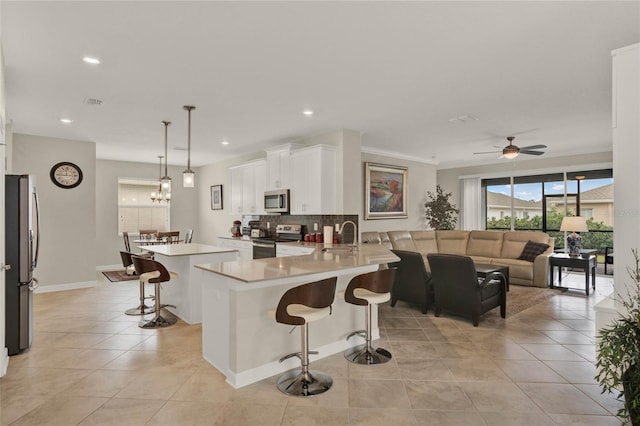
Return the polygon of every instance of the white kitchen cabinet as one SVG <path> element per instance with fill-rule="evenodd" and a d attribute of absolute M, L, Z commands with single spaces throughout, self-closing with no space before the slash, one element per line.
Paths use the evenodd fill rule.
<path fill-rule="evenodd" d="M 238 260 L 251 260 L 253 257 L 253 248 L 251 240 L 245 240 L 232 238 L 218 237 L 218 245 L 222 247 L 228 248 L 232 248 L 238 250 Z"/>
<path fill-rule="evenodd" d="M 263 200 L 265 185 L 266 164 L 265 160 L 259 160 L 253 162 L 236 166 L 230 168 L 231 178 L 231 214 L 260 214 L 264 213 Z"/>
<path fill-rule="evenodd" d="M 291 176 L 290 209 L 291 214 L 336 214 L 336 194 L 336 148 L 329 145 L 315 145 L 310 147 L 297 150 L 291 153 Z"/>
<path fill-rule="evenodd" d="M 299 145 L 287 144 L 271 148 L 267 151 L 266 166 L 266 190 L 289 189 L 291 182 L 291 176 L 290 161 L 291 151 Z"/>

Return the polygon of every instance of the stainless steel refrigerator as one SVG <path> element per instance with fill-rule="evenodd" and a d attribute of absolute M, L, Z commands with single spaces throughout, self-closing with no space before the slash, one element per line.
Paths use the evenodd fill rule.
<path fill-rule="evenodd" d="M 5 338 L 9 355 L 15 355 L 31 347 L 33 332 L 33 294 L 37 281 L 33 275 L 38 259 L 40 230 L 39 223 L 38 201 L 34 176 L 26 175 L 5 175 L 5 242 L 6 258 L 5 263 L 10 267 L 6 272 L 6 318 L 5 325 L 6 329 Z"/>

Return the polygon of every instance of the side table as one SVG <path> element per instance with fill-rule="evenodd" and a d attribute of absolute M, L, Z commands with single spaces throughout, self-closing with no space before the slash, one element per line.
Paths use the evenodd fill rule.
<path fill-rule="evenodd" d="M 566 254 L 555 253 L 549 256 L 550 274 L 550 288 L 563 288 L 560 286 L 554 286 L 554 267 L 558 267 L 559 279 L 559 284 L 562 284 L 562 275 L 561 268 L 565 267 L 583 269 L 585 273 L 585 290 L 587 297 L 589 294 L 589 272 L 591 272 L 592 289 L 595 290 L 595 284 L 596 256 L 591 254 L 584 256 L 578 256 L 572 257 Z"/>
<path fill-rule="evenodd" d="M 506 290 L 509 291 L 509 266 L 504 266 L 488 264 L 483 264 L 479 263 L 475 265 L 476 273 L 479 278 L 485 278 L 489 273 L 494 272 L 499 272 L 503 274 L 505 278 L 506 282 Z"/>

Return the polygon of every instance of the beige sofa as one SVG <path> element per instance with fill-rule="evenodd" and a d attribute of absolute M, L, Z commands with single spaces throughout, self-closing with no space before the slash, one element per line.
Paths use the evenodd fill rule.
<path fill-rule="evenodd" d="M 375 243 L 382 244 L 391 249 L 419 252 L 423 255 L 427 269 L 429 269 L 426 254 L 433 253 L 462 255 L 471 257 L 475 263 L 491 264 L 509 267 L 509 280 L 510 284 L 544 287 L 548 286 L 548 256 L 553 253 L 554 240 L 544 233 L 527 231 L 388 231 L 386 232 L 363 232 L 361 237 L 363 243 Z M 518 259 L 528 241 L 550 245 L 546 251 L 535 258 L 533 262 Z"/>

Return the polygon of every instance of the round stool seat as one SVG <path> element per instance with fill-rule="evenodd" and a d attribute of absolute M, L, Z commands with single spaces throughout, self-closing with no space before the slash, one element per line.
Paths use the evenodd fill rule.
<path fill-rule="evenodd" d="M 364 288 L 357 288 L 353 290 L 353 295 L 357 298 L 366 300 L 370 304 L 379 304 L 384 303 L 390 300 L 391 292 L 383 293 L 377 293 Z"/>
<path fill-rule="evenodd" d="M 330 315 L 331 311 L 331 307 L 319 308 L 314 308 L 310 307 L 300 304 L 291 304 L 287 306 L 286 310 L 289 315 L 302 318 L 307 322 L 311 322 L 319 320 L 326 317 Z"/>
<path fill-rule="evenodd" d="M 308 328 L 310 323 L 331 315 L 331 305 L 334 300 L 337 277 L 305 284 L 287 290 L 281 298 L 275 311 L 276 323 L 299 326 L 301 334 L 301 351 L 281 357 L 280 362 L 292 357 L 298 357 L 302 363 L 300 368 L 286 372 L 278 378 L 276 385 L 279 390 L 287 395 L 303 397 L 317 395 L 325 392 L 331 388 L 333 381 L 330 376 L 322 372 L 309 369 L 309 354 L 317 354 L 317 352 L 309 350 Z M 273 311 L 267 312 L 272 315 Z"/>
<path fill-rule="evenodd" d="M 347 336 L 347 340 L 356 335 L 365 338 L 365 344 L 359 345 L 351 348 L 344 352 L 345 358 L 351 362 L 365 365 L 380 364 L 388 362 L 392 357 L 391 353 L 385 349 L 374 347 L 371 342 L 372 338 L 371 334 L 372 330 L 372 306 L 389 301 L 391 297 L 391 290 L 394 282 L 395 274 L 395 269 L 384 269 L 356 276 L 349 283 L 345 291 L 345 302 L 355 305 L 360 305 L 365 307 L 365 330 L 359 330 L 351 333 Z"/>
<path fill-rule="evenodd" d="M 150 271 L 152 272 L 147 272 L 140 275 L 140 280 L 145 281 L 143 282 L 148 283 L 150 279 L 157 278 L 161 275 L 160 271 Z M 170 278 L 172 279 L 176 279 L 180 276 L 178 274 L 173 272 L 169 271 Z"/>
<path fill-rule="evenodd" d="M 176 307 L 173 305 L 160 303 L 160 291 L 162 283 L 170 282 L 170 280 L 178 278 L 178 274 L 169 271 L 160 263 L 152 259 L 143 258 L 133 255 L 132 259 L 136 268 L 139 273 L 141 283 L 145 283 L 154 284 L 155 288 L 155 303 L 154 310 L 155 316 L 150 320 L 141 320 L 138 325 L 141 328 L 158 328 L 170 326 L 177 322 L 177 318 L 172 315 L 166 317 L 161 315 L 162 309 L 166 307 Z"/>

